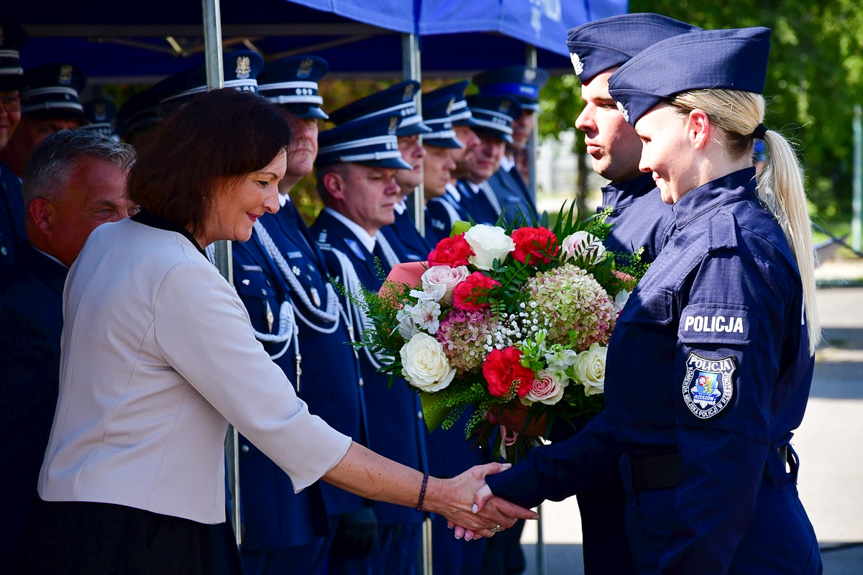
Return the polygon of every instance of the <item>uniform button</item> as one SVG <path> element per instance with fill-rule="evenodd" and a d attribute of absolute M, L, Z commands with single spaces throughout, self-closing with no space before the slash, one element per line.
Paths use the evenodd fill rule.
<path fill-rule="evenodd" d="M 250 450 L 249 446 L 244 444 L 244 445 L 241 446 L 241 452 L 244 453 L 248 453 Z"/>
<path fill-rule="evenodd" d="M 244 279 L 240 282 L 244 285 L 247 286 L 251 283 L 249 279 Z"/>
<path fill-rule="evenodd" d="M 417 414 L 418 419 L 422 420 L 423 418 L 423 413 L 422 411 L 418 411 Z"/>
<path fill-rule="evenodd" d="M 363 379 L 361 377 L 359 380 L 359 386 L 362 387 L 363 387 L 364 383 Z"/>
<path fill-rule="evenodd" d="M 267 295 L 267 290 L 262 288 L 262 290 L 261 290 L 263 295 Z"/>
<path fill-rule="evenodd" d="M 0 255 L 1 253 L 4 257 L 5 256 L 8 254 L 7 249 L 4 245 L 3 247 L 0 247 Z"/>

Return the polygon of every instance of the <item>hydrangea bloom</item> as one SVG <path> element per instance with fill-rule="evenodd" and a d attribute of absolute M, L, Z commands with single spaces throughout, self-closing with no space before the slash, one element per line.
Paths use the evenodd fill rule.
<path fill-rule="evenodd" d="M 575 335 L 574 347 L 578 349 L 586 349 L 593 343 L 607 344 L 618 314 L 613 301 L 591 274 L 572 264 L 565 264 L 560 267 L 538 275 L 529 279 L 526 285 L 530 293 L 529 313 L 541 320 L 548 333 L 548 339 L 550 343 L 570 344 L 570 332 Z"/>
<path fill-rule="evenodd" d="M 487 339 L 497 326 L 497 322 L 493 320 L 489 311 L 471 311 L 452 309 L 448 315 L 441 321 L 435 337 L 442 345 L 451 366 L 463 373 L 476 369 L 481 365 L 487 354 L 484 348 Z"/>

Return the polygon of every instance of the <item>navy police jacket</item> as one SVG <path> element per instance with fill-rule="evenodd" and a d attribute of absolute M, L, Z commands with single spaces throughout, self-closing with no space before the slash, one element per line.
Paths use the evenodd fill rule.
<path fill-rule="evenodd" d="M 24 209 L 21 183 L 18 178 L 6 164 L 0 161 L 0 274 L 10 270 L 16 259 L 17 253 L 27 241 L 24 224 Z"/>
<path fill-rule="evenodd" d="M 674 218 L 671 207 L 662 200 L 659 189 L 655 185 L 651 174 L 643 174 L 624 183 L 612 183 L 602 188 L 602 204 L 597 211 L 601 211 L 608 207 L 614 208 L 606 219 L 606 223 L 613 224 L 608 237 L 604 241 L 605 247 L 612 252 L 631 254 L 643 246 L 642 261 L 653 262 L 666 243 L 674 225 Z"/>
<path fill-rule="evenodd" d="M 520 214 L 527 225 L 538 219 L 538 214 L 530 191 L 514 165 L 511 170 L 507 171 L 502 166 L 489 178 L 488 183 L 496 195 L 506 223 L 512 223 Z"/>
<path fill-rule="evenodd" d="M 676 454 L 680 464 L 676 488 L 645 491 L 629 499 L 626 524 L 637 563 L 644 572 L 683 573 L 775 572 L 768 569 L 745 569 L 761 554 L 770 554 L 768 563 L 800 549 L 809 554 L 815 541 L 799 534 L 807 532 L 765 517 L 781 508 L 808 524 L 796 498 L 767 511 L 786 468 L 777 447 L 786 445 L 803 418 L 811 382 L 813 365 L 803 311 L 802 285 L 795 262 L 780 227 L 755 197 L 754 168 L 733 173 L 690 191 L 674 205 L 675 232 L 623 309 L 609 344 L 605 384 L 606 408 L 572 439 L 535 449 L 524 463 L 486 480 L 495 494 L 529 507 L 545 499 L 558 500 L 601 484 L 620 468 L 624 475 L 631 469 L 626 463 L 653 454 Z M 766 488 L 766 469 L 771 469 L 774 483 Z"/>
<path fill-rule="evenodd" d="M 441 239 L 448 238 L 452 231 L 454 224 L 458 221 L 469 221 L 469 217 L 462 207 L 447 194 L 443 197 L 431 198 L 427 203 L 425 207 L 426 229 L 426 237 L 433 249 Z"/>
<path fill-rule="evenodd" d="M 390 387 L 390 376 L 377 372 L 376 360 L 364 349 L 359 352 L 361 374 L 364 384 L 369 434 L 369 447 L 377 453 L 415 469 L 427 470 L 427 460 L 425 444 L 425 429 L 418 394 L 402 378 L 394 378 Z M 369 252 L 349 228 L 325 209 L 310 228 L 322 249 L 333 277 L 343 285 L 350 288 L 351 276 L 367 289 L 377 291 L 385 279 L 379 275 L 375 261 L 380 260 L 384 275 L 390 271 L 378 242 L 373 253 Z M 401 524 L 422 522 L 424 515 L 410 508 L 379 502 L 374 504 L 376 516 L 380 524 Z M 363 324 L 357 306 L 343 299 L 343 303 L 351 316 L 356 340 L 360 340 Z M 403 258 L 398 245 L 390 244 L 398 257 Z"/>
<path fill-rule="evenodd" d="M 431 248 L 426 240 L 417 230 L 413 219 L 406 206 L 400 214 L 396 208 L 394 224 L 382 227 L 380 231 L 391 245 L 401 246 L 401 255 L 400 260 L 404 262 L 411 261 L 426 261 Z"/>
<path fill-rule="evenodd" d="M 316 314 L 338 306 L 337 296 L 329 284 L 325 261 L 292 202 L 287 202 L 277 213 L 263 215 L 255 227 L 262 226 L 271 245 L 257 229 L 248 242 L 232 244 L 235 286 L 248 311 L 254 328 L 267 351 L 296 387 L 299 380 L 298 395 L 308 403 L 310 411 L 323 418 L 331 426 L 362 444 L 365 439 L 364 402 L 356 357 L 348 343 L 351 339 L 343 318 L 333 321 Z M 244 550 L 266 550 L 301 545 L 313 538 L 327 535 L 327 516 L 355 511 L 366 504 L 362 498 L 320 481 L 296 495 L 288 476 L 245 438 L 241 438 L 240 468 L 242 513 L 245 530 Z M 297 342 L 301 356 L 299 378 L 297 372 Z M 293 324 L 298 327 L 297 340 L 293 336 Z M 288 283 L 287 273 L 297 281 Z"/>
<path fill-rule="evenodd" d="M 481 188 L 476 193 L 466 179 L 462 179 L 457 182 L 456 186 L 460 196 L 458 203 L 476 224 L 495 225 L 500 215 L 500 209 L 492 204 L 489 195 L 493 197 L 496 202 L 493 191 L 487 186 L 485 191 Z"/>

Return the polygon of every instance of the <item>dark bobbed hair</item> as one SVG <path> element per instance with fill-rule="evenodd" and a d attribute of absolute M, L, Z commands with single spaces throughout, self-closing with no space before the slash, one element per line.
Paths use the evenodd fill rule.
<path fill-rule="evenodd" d="M 138 157 L 129 175 L 129 195 L 131 199 L 152 214 L 188 229 L 193 235 L 203 230 L 214 196 L 225 184 L 268 166 L 278 154 L 289 146 L 292 134 L 291 125 L 284 112 L 256 94 L 224 88 L 200 95 L 168 117 L 139 144 Z"/>

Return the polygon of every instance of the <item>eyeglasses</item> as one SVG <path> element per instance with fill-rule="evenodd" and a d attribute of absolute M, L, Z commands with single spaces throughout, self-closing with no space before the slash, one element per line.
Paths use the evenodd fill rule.
<path fill-rule="evenodd" d="M 0 104 L 5 111 L 9 113 L 16 113 L 21 111 L 21 102 L 19 92 L 6 92 L 0 93 Z"/>

